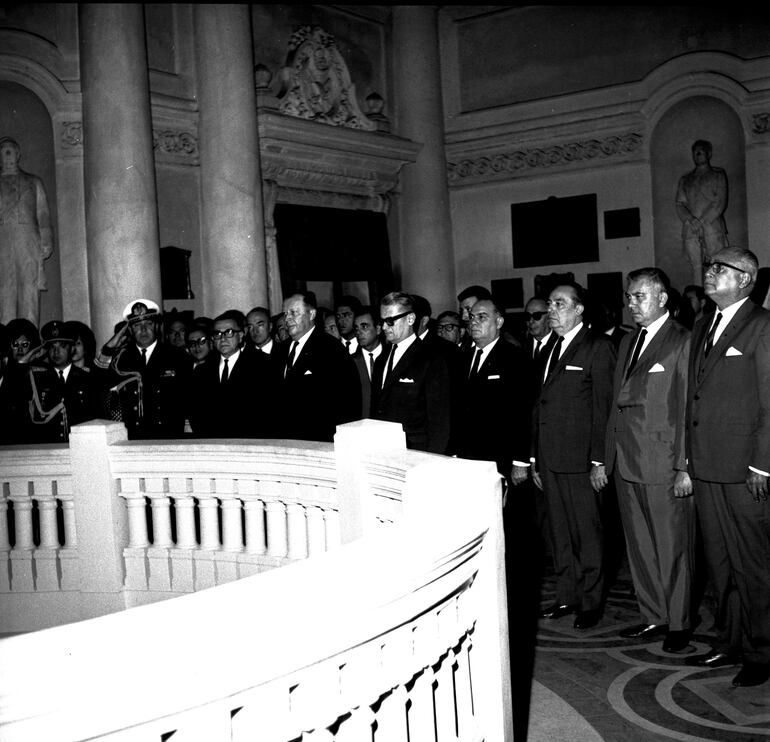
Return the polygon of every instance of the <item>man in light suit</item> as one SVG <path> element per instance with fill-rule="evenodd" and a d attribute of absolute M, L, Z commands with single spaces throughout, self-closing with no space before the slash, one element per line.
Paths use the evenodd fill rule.
<path fill-rule="evenodd" d="M 416 316 L 411 296 L 401 292 L 392 292 L 382 299 L 380 309 L 384 335 L 391 346 L 390 353 L 381 355 L 375 364 L 375 371 L 372 381 L 372 416 L 377 419 L 401 423 L 405 432 L 407 448 L 445 454 L 449 444 L 451 412 L 450 372 L 444 355 L 430 352 L 415 334 Z"/>
<path fill-rule="evenodd" d="M 370 306 L 364 306 L 355 314 L 354 325 L 358 346 L 356 351 L 352 356 L 358 371 L 361 388 L 361 408 L 360 419 L 370 418 L 371 398 L 371 379 L 374 372 L 374 365 L 376 361 L 383 352 L 384 348 L 380 338 L 382 328 L 375 311 Z"/>
<path fill-rule="evenodd" d="M 291 342 L 285 344 L 281 367 L 284 382 L 278 387 L 282 408 L 280 413 L 282 437 L 305 440 L 332 441 L 337 425 L 357 419 L 361 407 L 360 384 L 354 362 L 342 344 L 315 324 L 317 308 L 310 294 L 298 293 L 287 298 L 283 305 L 286 327 Z"/>
<path fill-rule="evenodd" d="M 732 684 L 739 687 L 760 685 L 770 678 L 770 507 L 768 500 L 768 476 L 770 472 L 770 313 L 748 299 L 757 278 L 758 260 L 751 251 L 731 246 L 715 253 L 704 266 L 703 285 L 706 295 L 714 301 L 718 311 L 705 315 L 693 328 L 689 365 L 686 446 L 689 473 L 693 479 L 696 509 L 702 535 L 705 557 L 717 604 L 717 636 L 712 652 L 685 659 L 686 664 L 709 667 L 743 663 Z"/>
<path fill-rule="evenodd" d="M 585 302 L 584 290 L 578 283 L 556 286 L 551 292 L 548 303 L 549 324 L 558 337 L 546 365 L 543 385 L 533 411 L 533 479 L 545 494 L 551 529 L 554 567 L 556 572 L 556 603 L 542 612 L 541 617 L 554 619 L 577 612 L 574 625 L 578 629 L 592 628 L 601 620 L 603 609 L 604 574 L 600 491 L 608 483 L 604 463 L 606 426 L 612 398 L 612 381 L 616 356 L 614 346 L 605 335 L 592 332 L 583 321 Z"/>
<path fill-rule="evenodd" d="M 623 638 L 644 639 L 664 634 L 663 651 L 680 652 L 688 646 L 692 625 L 692 592 L 695 539 L 695 515 L 691 481 L 686 469 L 684 434 L 690 332 L 670 317 L 667 308 L 669 279 L 659 268 L 642 268 L 628 274 L 626 296 L 628 308 L 640 331 L 626 334 L 621 341 L 614 379 L 613 404 L 607 428 L 606 464 L 608 475 L 614 473 L 618 506 L 625 536 L 629 563 L 640 612 L 646 622 L 620 631 Z"/>

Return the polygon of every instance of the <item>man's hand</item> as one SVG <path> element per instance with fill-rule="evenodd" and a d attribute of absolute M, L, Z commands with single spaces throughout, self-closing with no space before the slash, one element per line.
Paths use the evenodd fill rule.
<path fill-rule="evenodd" d="M 47 348 L 45 344 L 43 344 L 32 349 L 17 360 L 21 364 L 27 364 L 45 356 L 47 352 Z"/>
<path fill-rule="evenodd" d="M 679 498 L 691 496 L 693 491 L 692 482 L 687 471 L 677 471 L 675 476 L 674 489 L 674 496 Z"/>
<path fill-rule="evenodd" d="M 538 489 L 542 491 L 543 489 L 542 481 L 538 471 L 533 469 L 532 473 L 532 477 L 533 481 Z"/>
<path fill-rule="evenodd" d="M 511 475 L 511 480 L 514 486 L 521 484 L 527 480 L 528 476 L 529 467 L 513 465 Z"/>
<path fill-rule="evenodd" d="M 746 484 L 749 491 L 752 495 L 755 502 L 760 502 L 760 497 L 763 501 L 767 501 L 768 491 L 768 477 L 759 473 L 749 469 L 746 478 Z"/>
<path fill-rule="evenodd" d="M 608 479 L 606 473 L 605 465 L 592 465 L 589 477 L 592 488 L 597 492 L 601 491 L 608 483 Z"/>

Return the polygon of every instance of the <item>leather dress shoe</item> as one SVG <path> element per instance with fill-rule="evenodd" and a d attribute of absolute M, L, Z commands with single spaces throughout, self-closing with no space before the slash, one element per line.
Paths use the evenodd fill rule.
<path fill-rule="evenodd" d="M 695 655 L 684 658 L 685 665 L 710 668 L 718 668 L 740 664 L 741 660 L 735 656 L 727 653 L 713 651 L 705 654 Z"/>
<path fill-rule="evenodd" d="M 685 630 L 669 631 L 664 638 L 662 646 L 663 651 L 669 653 L 676 653 L 681 652 L 688 647 L 692 632 L 688 629 Z"/>
<path fill-rule="evenodd" d="M 574 621 L 574 628 L 579 629 L 588 629 L 594 627 L 602 619 L 602 611 L 599 609 L 590 609 L 592 610 L 579 611 Z"/>
<path fill-rule="evenodd" d="M 732 685 L 736 687 L 749 687 L 761 685 L 770 679 L 770 664 L 765 664 L 745 662 L 742 668 L 732 681 Z"/>
<path fill-rule="evenodd" d="M 577 609 L 575 605 L 561 604 L 553 604 L 553 605 L 543 610 L 539 614 L 541 618 L 552 619 L 557 619 L 570 614 L 576 613 Z"/>
<path fill-rule="evenodd" d="M 621 630 L 618 635 L 623 638 L 636 639 L 648 639 L 659 635 L 664 634 L 668 631 L 668 624 L 662 624 L 658 625 L 654 624 L 640 624 Z"/>

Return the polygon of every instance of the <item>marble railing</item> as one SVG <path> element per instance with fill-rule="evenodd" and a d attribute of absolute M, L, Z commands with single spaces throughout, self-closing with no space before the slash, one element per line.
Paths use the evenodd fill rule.
<path fill-rule="evenodd" d="M 499 482 L 493 465 L 408 452 L 392 425 L 363 421 L 339 428 L 334 445 L 305 443 L 183 442 L 156 444 L 125 442 L 120 426 L 95 422 L 74 429 L 70 449 L 55 447 L 27 450 L 27 483 L 19 448 L 0 451 L 4 501 L 13 502 L 14 534 L 1 533 L 7 578 L 0 600 L 20 599 L 13 616 L 59 608 L 64 617 L 111 614 L 0 640 L 0 737 L 4 740 L 158 739 L 363 740 L 508 740 L 511 732 L 505 584 Z M 63 608 L 67 592 L 79 596 L 79 609 Z M 124 607 L 175 597 L 122 611 Z"/>

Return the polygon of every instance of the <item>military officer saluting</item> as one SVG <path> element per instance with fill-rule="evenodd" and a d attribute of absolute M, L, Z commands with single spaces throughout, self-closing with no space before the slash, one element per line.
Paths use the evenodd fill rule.
<path fill-rule="evenodd" d="M 95 362 L 106 388 L 119 394 L 122 417 L 130 439 L 168 438 L 181 437 L 184 431 L 186 395 L 189 387 L 190 369 L 189 356 L 178 348 L 159 342 L 161 317 L 158 304 L 148 299 L 137 299 L 128 304 L 123 313 L 125 323 L 103 347 Z"/>
<path fill-rule="evenodd" d="M 70 428 L 74 425 L 99 417 L 100 411 L 98 388 L 90 373 L 72 364 L 73 348 L 78 335 L 76 326 L 71 322 L 52 321 L 44 325 L 41 331 L 42 344 L 36 351 L 30 354 L 28 367 L 29 375 L 28 401 L 30 416 L 30 439 L 34 442 L 68 442 Z"/>

